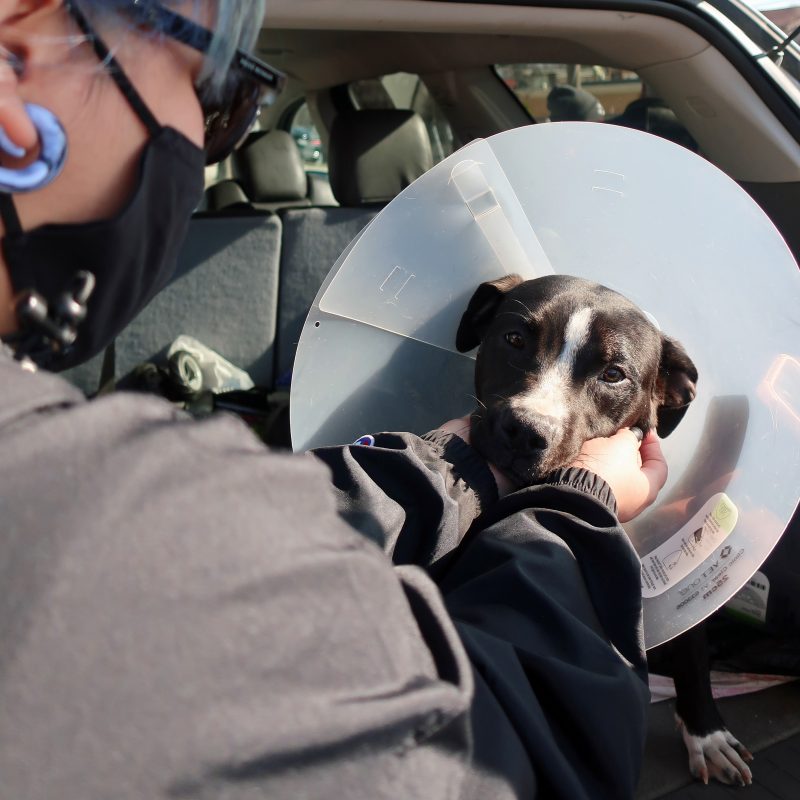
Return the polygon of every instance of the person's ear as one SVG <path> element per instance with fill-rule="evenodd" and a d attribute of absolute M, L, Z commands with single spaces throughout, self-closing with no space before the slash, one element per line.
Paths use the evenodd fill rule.
<path fill-rule="evenodd" d="M 66 13 L 62 10 L 63 0 L 0 0 L 0 126 L 7 139 L 5 150 L 15 157 L 22 157 L 21 150 L 30 151 L 38 145 L 36 129 L 25 108 L 25 101 L 20 91 L 26 64 L 35 58 L 36 41 L 29 33 L 34 27 L 31 23 L 47 16 Z"/>
<path fill-rule="evenodd" d="M 12 157 L 20 158 L 37 145 L 37 135 L 35 127 L 26 110 L 24 101 L 20 94 L 18 76 L 8 59 L 17 57 L 12 54 L 9 56 L 0 48 L 0 127 L 7 141 L 2 145 L 2 150 Z"/>
<path fill-rule="evenodd" d="M 672 433 L 684 416 L 689 405 L 695 397 L 698 374 L 696 367 L 680 343 L 662 334 L 662 350 L 658 376 L 655 389 L 655 397 L 657 421 L 656 429 L 659 437 L 663 438 Z"/>
<path fill-rule="evenodd" d="M 515 273 L 489 282 L 482 283 L 474 293 L 462 318 L 456 336 L 456 346 L 459 352 L 466 352 L 478 346 L 482 340 L 504 295 L 513 288 L 523 282 L 523 278 Z"/>

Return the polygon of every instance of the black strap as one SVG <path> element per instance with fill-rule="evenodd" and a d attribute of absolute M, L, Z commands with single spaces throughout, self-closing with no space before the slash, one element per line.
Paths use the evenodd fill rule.
<path fill-rule="evenodd" d="M 93 29 L 86 18 L 73 0 L 66 0 L 65 6 L 82 32 L 86 35 L 99 59 L 106 65 L 112 78 L 134 111 L 152 135 L 156 135 L 162 127 L 145 103 L 130 81 L 120 65 L 111 53 L 105 43 Z"/>
<path fill-rule="evenodd" d="M 6 234 L 19 234 L 22 230 L 16 207 L 13 201 L 11 194 L 4 192 L 0 192 L 0 218 L 2 219 Z"/>
<path fill-rule="evenodd" d="M 112 340 L 105 350 L 101 370 L 100 378 L 97 391 L 97 395 L 102 395 L 111 392 L 115 387 L 116 359 L 115 340 Z"/>

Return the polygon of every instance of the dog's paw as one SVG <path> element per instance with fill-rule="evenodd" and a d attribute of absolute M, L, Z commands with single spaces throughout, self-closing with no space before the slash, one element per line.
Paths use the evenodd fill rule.
<path fill-rule="evenodd" d="M 752 773 L 746 762 L 753 761 L 753 756 L 727 729 L 723 728 L 705 736 L 697 736 L 688 732 L 682 720 L 676 715 L 677 722 L 689 756 L 689 769 L 694 778 L 708 784 L 709 778 L 713 778 L 725 784 L 744 786 L 752 784 Z"/>

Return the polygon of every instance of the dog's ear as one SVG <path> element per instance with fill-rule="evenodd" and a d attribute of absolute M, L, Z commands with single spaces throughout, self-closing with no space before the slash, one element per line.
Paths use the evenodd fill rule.
<path fill-rule="evenodd" d="M 505 294 L 513 288 L 523 282 L 523 278 L 516 274 L 511 274 L 493 281 L 482 283 L 474 293 L 462 318 L 456 336 L 456 346 L 459 352 L 467 352 L 480 344 L 495 314 L 497 309 Z"/>
<path fill-rule="evenodd" d="M 659 436 L 663 438 L 672 433 L 682 419 L 689 405 L 695 397 L 698 377 L 697 369 L 681 344 L 667 336 L 662 335 L 662 350 L 658 376 L 656 382 L 657 424 L 656 428 Z"/>

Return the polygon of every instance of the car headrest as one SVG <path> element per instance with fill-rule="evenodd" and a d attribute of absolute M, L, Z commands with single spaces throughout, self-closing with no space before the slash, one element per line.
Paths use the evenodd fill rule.
<path fill-rule="evenodd" d="M 413 111 L 392 109 L 388 110 L 365 109 L 343 112 L 336 117 L 331 128 L 328 158 L 330 184 L 336 200 L 343 206 L 358 206 L 389 202 L 415 180 L 433 166 L 432 150 L 427 130 L 422 118 Z"/>
<path fill-rule="evenodd" d="M 249 204 L 248 198 L 240 185 L 235 181 L 228 179 L 209 186 L 205 193 L 205 205 L 203 209 L 212 212 L 219 211 L 230 207 Z"/>
<path fill-rule="evenodd" d="M 233 174 L 252 203 L 267 203 L 277 201 L 295 201 L 305 199 L 307 195 L 307 178 L 299 151 L 292 137 L 288 132 L 280 130 L 260 131 L 250 134 L 241 147 L 232 154 Z"/>
<path fill-rule="evenodd" d="M 681 145 L 697 153 L 699 148 L 697 143 L 672 110 L 660 98 L 646 97 L 632 101 L 625 109 L 622 114 L 609 120 L 610 123 L 647 132 L 669 140 Z"/>
<path fill-rule="evenodd" d="M 560 85 L 553 88 L 547 96 L 547 106 L 550 120 L 554 122 L 561 121 L 602 121 L 605 116 L 605 109 L 595 96 L 586 90 L 569 85 Z"/>

